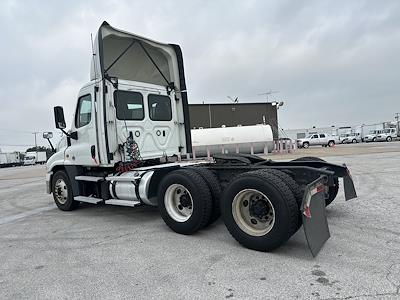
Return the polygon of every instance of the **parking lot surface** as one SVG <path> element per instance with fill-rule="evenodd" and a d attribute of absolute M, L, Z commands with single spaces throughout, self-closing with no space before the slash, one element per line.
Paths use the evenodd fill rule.
<path fill-rule="evenodd" d="M 221 220 L 192 236 L 179 235 L 169 230 L 160 217 L 156 208 L 146 207 L 133 208 L 106 206 L 82 205 L 77 211 L 63 212 L 57 209 L 50 195 L 45 194 L 45 166 L 36 166 L 0 169 L 0 299 L 53 299 L 76 298 L 125 299 L 328 299 L 399 299 L 400 281 L 400 186 L 400 142 L 346 145 L 330 149 L 320 147 L 300 150 L 293 155 L 282 155 L 275 158 L 288 158 L 299 156 L 319 155 L 334 163 L 346 163 L 351 170 L 359 198 L 345 202 L 342 188 L 337 198 L 327 210 L 331 236 L 317 257 L 313 259 L 308 249 L 302 228 L 283 246 L 272 253 L 263 253 L 249 250 L 241 246 L 230 236 Z"/>

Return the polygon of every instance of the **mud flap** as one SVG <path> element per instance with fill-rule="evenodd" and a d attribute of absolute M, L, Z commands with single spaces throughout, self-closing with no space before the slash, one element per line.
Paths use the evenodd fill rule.
<path fill-rule="evenodd" d="M 325 184 L 326 180 L 325 176 L 322 176 L 308 185 L 305 191 L 302 204 L 302 216 L 303 226 L 309 248 L 313 256 L 315 257 L 321 249 L 325 243 L 330 237 L 330 233 L 326 216 L 325 207 L 325 196 L 326 186 Z"/>
<path fill-rule="evenodd" d="M 346 201 L 357 197 L 357 194 L 355 188 L 354 183 L 350 174 L 349 170 L 347 168 L 347 174 L 344 176 L 343 177 L 344 190 L 345 196 Z"/>

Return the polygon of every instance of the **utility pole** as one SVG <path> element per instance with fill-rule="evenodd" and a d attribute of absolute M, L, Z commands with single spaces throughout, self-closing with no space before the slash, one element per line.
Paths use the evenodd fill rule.
<path fill-rule="evenodd" d="M 400 130 L 399 117 L 400 113 L 396 112 L 398 113 L 395 113 L 396 125 L 397 136 L 400 136 Z"/>
<path fill-rule="evenodd" d="M 35 145 L 36 159 L 38 154 L 37 145 L 37 140 L 36 135 L 40 132 L 34 132 L 32 133 L 34 136 L 35 141 Z"/>

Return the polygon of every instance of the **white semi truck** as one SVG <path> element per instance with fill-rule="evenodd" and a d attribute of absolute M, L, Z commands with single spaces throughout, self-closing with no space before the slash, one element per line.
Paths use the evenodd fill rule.
<path fill-rule="evenodd" d="M 22 164 L 21 160 L 21 156 L 19 152 L 12 152 L 8 153 L 0 152 L 0 168 L 2 167 L 6 167 L 19 166 Z"/>
<path fill-rule="evenodd" d="M 39 151 L 35 152 L 27 152 L 25 155 L 23 164 L 25 165 L 29 165 L 42 164 L 46 163 L 47 158 L 46 156 L 46 152 L 44 151 Z"/>
<path fill-rule="evenodd" d="M 343 178 L 346 199 L 353 199 L 357 195 L 347 166 L 328 163 L 320 159 L 308 157 L 286 162 L 265 160 L 253 155 L 224 154 L 214 155 L 212 161 L 202 161 L 191 159 L 192 148 L 186 87 L 181 49 L 178 45 L 161 43 L 113 28 L 105 21 L 99 29 L 94 44 L 90 81 L 79 91 L 71 129 L 67 132 L 62 106 L 54 107 L 55 125 L 65 133 L 65 144 L 47 162 L 47 192 L 52 193 L 56 204 L 61 210 L 68 211 L 78 208 L 80 202 L 99 203 L 128 206 L 152 205 L 157 206 L 164 221 L 175 232 L 188 235 L 204 228 L 216 220 L 221 214 L 228 230 L 237 241 L 248 248 L 261 251 L 269 251 L 282 245 L 303 225 L 312 254 L 316 255 L 330 235 L 324 207 L 332 202 L 339 189 L 339 178 Z"/>

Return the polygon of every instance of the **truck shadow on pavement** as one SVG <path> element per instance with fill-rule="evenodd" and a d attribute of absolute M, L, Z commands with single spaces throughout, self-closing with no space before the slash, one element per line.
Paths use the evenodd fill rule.
<path fill-rule="evenodd" d="M 105 216 L 108 218 L 115 218 L 115 220 L 120 222 L 137 223 L 145 221 L 153 221 L 157 219 L 161 220 L 161 218 L 157 207 L 146 206 L 130 207 L 99 204 L 81 203 L 78 209 L 74 210 L 72 213 L 77 215 L 90 217 L 91 218 L 95 218 L 99 217 L 104 218 Z"/>

